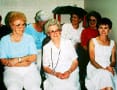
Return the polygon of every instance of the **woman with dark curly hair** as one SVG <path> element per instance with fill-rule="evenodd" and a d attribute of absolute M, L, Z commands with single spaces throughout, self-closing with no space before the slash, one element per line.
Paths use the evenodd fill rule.
<path fill-rule="evenodd" d="M 81 85 L 84 85 L 81 87 L 84 87 L 85 81 L 86 71 L 86 67 L 88 63 L 89 59 L 88 51 L 88 47 L 89 41 L 90 39 L 95 37 L 98 36 L 99 32 L 98 34 L 97 26 L 100 21 L 101 17 L 100 13 L 99 13 L 96 11 L 92 11 L 88 13 L 86 17 L 87 27 L 82 31 L 81 36 L 81 43 L 82 49 L 82 53 L 81 57 L 80 55 L 81 59 L 79 62 L 80 73 L 80 77 Z"/>
<path fill-rule="evenodd" d="M 100 35 L 95 38 L 92 38 L 89 43 L 89 52 L 90 60 L 87 67 L 86 85 L 87 89 L 90 90 L 117 90 L 117 75 L 114 68 L 116 64 L 116 46 L 115 41 L 110 39 L 109 36 L 108 36 L 111 31 L 112 25 L 112 21 L 108 18 L 102 18 L 99 24 L 98 28 L 99 34 Z"/>

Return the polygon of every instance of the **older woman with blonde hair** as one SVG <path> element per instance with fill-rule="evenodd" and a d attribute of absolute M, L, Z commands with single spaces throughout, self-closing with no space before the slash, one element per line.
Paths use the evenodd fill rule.
<path fill-rule="evenodd" d="M 23 88 L 27 90 L 40 90 L 41 79 L 38 73 L 37 68 L 35 64 L 37 52 L 35 44 L 33 38 L 31 36 L 24 33 L 26 22 L 26 17 L 23 12 L 12 11 L 12 12 L 7 15 L 9 15 L 7 19 L 9 25 L 12 31 L 11 33 L 5 36 L 1 39 L 0 46 L 0 56 L 1 62 L 4 66 L 5 69 L 4 74 L 4 82 L 7 89 L 8 90 L 22 90 Z"/>

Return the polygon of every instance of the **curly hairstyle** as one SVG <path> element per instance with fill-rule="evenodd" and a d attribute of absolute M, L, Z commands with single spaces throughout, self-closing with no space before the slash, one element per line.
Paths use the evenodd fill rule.
<path fill-rule="evenodd" d="M 21 12 L 17 11 L 12 11 L 8 12 L 8 14 L 6 16 L 6 24 L 9 25 L 14 21 L 18 19 L 20 19 L 24 21 L 26 23 L 27 20 L 25 14 Z"/>
<path fill-rule="evenodd" d="M 101 19 L 101 16 L 99 12 L 95 11 L 90 11 L 92 12 L 89 12 L 86 16 L 87 28 L 89 25 L 89 21 L 91 16 L 94 16 L 97 20 L 97 27 Z"/>
<path fill-rule="evenodd" d="M 103 17 L 100 21 L 98 25 L 98 29 L 100 25 L 108 25 L 110 30 L 112 27 L 112 22 L 109 18 L 105 17 Z"/>

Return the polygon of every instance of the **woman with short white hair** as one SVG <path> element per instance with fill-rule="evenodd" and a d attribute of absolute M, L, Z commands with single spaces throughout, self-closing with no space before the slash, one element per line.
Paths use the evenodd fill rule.
<path fill-rule="evenodd" d="M 44 45 L 43 50 L 43 68 L 46 74 L 46 80 L 44 82 L 44 90 L 80 90 L 79 78 L 78 71 L 79 71 L 78 66 L 78 62 L 77 57 L 78 57 L 75 51 L 75 49 L 71 41 L 70 40 L 66 40 L 62 38 L 61 37 L 61 28 L 60 24 L 57 20 L 53 19 L 50 19 L 45 25 L 45 31 L 50 38 L 50 41 L 48 43 Z"/>

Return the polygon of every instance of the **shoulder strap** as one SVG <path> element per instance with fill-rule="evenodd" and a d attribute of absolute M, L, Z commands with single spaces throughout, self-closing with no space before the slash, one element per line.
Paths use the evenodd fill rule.
<path fill-rule="evenodd" d="M 91 39 L 93 40 L 95 46 L 97 43 L 96 38 Z"/>
<path fill-rule="evenodd" d="M 110 42 L 110 46 L 113 47 L 114 45 L 114 40 L 111 40 Z"/>

